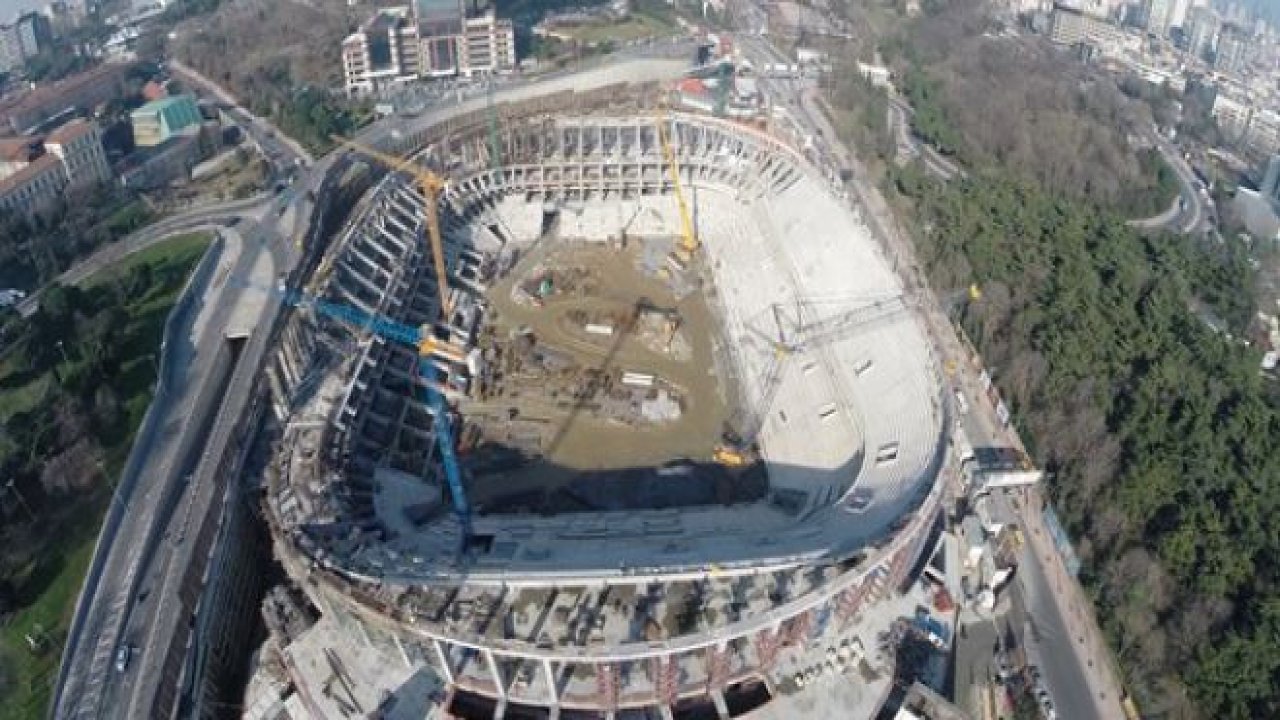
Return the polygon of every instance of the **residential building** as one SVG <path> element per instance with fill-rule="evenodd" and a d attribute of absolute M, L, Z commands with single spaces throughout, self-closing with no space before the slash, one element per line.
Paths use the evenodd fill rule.
<path fill-rule="evenodd" d="M 1257 152 L 1268 154 L 1280 152 L 1280 115 L 1269 110 L 1259 109 L 1254 112 L 1245 133 L 1245 142 Z"/>
<path fill-rule="evenodd" d="M 1218 39 L 1214 64 L 1215 69 L 1226 74 L 1239 75 L 1247 65 L 1250 39 L 1246 30 L 1235 24 L 1227 23 L 1222 26 Z"/>
<path fill-rule="evenodd" d="M 1145 0 L 1145 26 L 1148 32 L 1159 37 L 1165 37 L 1168 31 L 1173 0 Z"/>
<path fill-rule="evenodd" d="M 467 77 L 508 73 L 514 68 L 516 61 L 515 38 L 514 29 L 510 20 L 497 18 L 495 12 L 491 9 L 484 13 L 466 20 L 464 50 L 461 54 L 459 73 Z"/>
<path fill-rule="evenodd" d="M 199 125 L 202 119 L 194 97 L 187 95 L 179 95 L 149 102 L 131 113 L 134 141 L 137 147 L 154 147 L 160 145 L 186 128 Z"/>
<path fill-rule="evenodd" d="M 104 183 L 112 177 L 101 142 L 101 133 L 94 122 L 83 120 L 74 120 L 45 137 L 23 137 L 0 142 L 0 210 L 30 216 L 53 207 L 68 188 L 84 188 Z"/>
<path fill-rule="evenodd" d="M 76 119 L 57 129 L 44 140 L 45 148 L 62 162 L 67 178 L 67 185 L 72 188 L 90 187 L 111 181 L 112 173 L 106 157 L 102 141 L 102 132 L 95 122 L 80 119 Z"/>
<path fill-rule="evenodd" d="M 492 9 L 474 10 L 469 18 L 459 0 L 416 0 L 412 6 L 379 10 L 368 23 L 343 41 L 343 65 L 347 94 L 354 96 L 364 95 L 383 87 L 416 79 L 460 76 L 468 78 L 510 72 L 516 66 L 515 35 L 511 21 L 498 18 Z"/>
<path fill-rule="evenodd" d="M 407 7 L 379 9 L 371 19 L 343 41 L 342 51 L 347 94 L 355 96 L 366 94 L 383 85 L 410 81 L 418 77 L 420 61 L 420 44 L 417 30 Z"/>
<path fill-rule="evenodd" d="M 1050 38 L 1054 43 L 1074 46 L 1082 43 L 1097 46 L 1110 54 L 1126 44 L 1126 36 L 1122 29 L 1100 18 L 1085 14 L 1078 10 L 1062 6 L 1056 6 L 1051 17 Z"/>
<path fill-rule="evenodd" d="M 460 0 L 414 0 L 414 14 L 421 44 L 419 74 L 423 77 L 448 77 L 458 74 L 461 62 L 460 56 L 464 33 L 465 9 Z"/>
<path fill-rule="evenodd" d="M 1211 113 L 1219 128 L 1229 141 L 1236 141 L 1244 138 L 1252 118 L 1252 108 L 1248 102 L 1235 99 L 1225 94 L 1220 92 L 1215 99 Z"/>
<path fill-rule="evenodd" d="M 123 95 L 125 84 L 124 79 L 131 65 L 121 63 L 104 63 L 92 69 L 55 82 L 39 86 L 29 91 L 0 99 L 0 134 L 26 134 L 46 120 L 70 112 L 74 114 L 87 114 L 103 103 Z"/>
<path fill-rule="evenodd" d="M 1217 13 L 1210 7 L 1194 7 L 1188 13 L 1185 29 L 1188 52 L 1197 58 L 1206 59 L 1215 51 L 1221 23 Z"/>
<path fill-rule="evenodd" d="M 35 55 L 41 50 L 50 46 L 52 42 L 52 32 L 49 19 L 43 15 L 33 12 L 21 14 L 12 24 L 0 24 L 0 72 L 13 72 L 22 68 L 27 59 Z"/>

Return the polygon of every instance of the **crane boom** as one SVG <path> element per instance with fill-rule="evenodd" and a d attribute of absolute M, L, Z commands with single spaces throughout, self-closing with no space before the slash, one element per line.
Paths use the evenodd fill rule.
<path fill-rule="evenodd" d="M 699 249 L 699 244 L 689 208 L 684 197 L 678 161 L 668 138 L 665 124 L 666 116 L 659 115 L 656 122 L 657 131 L 662 153 L 673 184 L 673 191 L 677 201 L 681 224 L 681 250 L 690 257 Z"/>
<path fill-rule="evenodd" d="M 715 449 L 714 459 L 725 465 L 738 466 L 749 464 L 755 443 L 780 388 L 785 372 L 788 358 L 799 352 L 816 349 L 868 330 L 879 323 L 893 319 L 910 308 L 912 302 L 900 296 L 874 299 L 834 315 L 811 322 L 801 322 L 798 317 L 788 333 L 784 321 L 784 314 L 776 303 L 771 309 L 779 337 L 775 339 L 764 332 L 748 327 L 756 334 L 765 339 L 769 346 L 770 358 L 763 372 L 758 398 L 753 408 L 736 413 L 724 438 L 726 442 Z"/>
<path fill-rule="evenodd" d="M 433 337 L 428 326 L 416 328 L 375 313 L 371 313 L 352 306 L 323 299 L 295 289 L 275 290 L 245 285 L 280 295 L 284 304 L 294 307 L 310 308 L 318 314 L 349 324 L 382 337 L 414 348 L 418 355 L 418 372 L 421 379 L 426 402 L 434 418 L 436 443 L 439 451 L 455 514 L 461 527 L 462 543 L 464 550 L 472 536 L 471 513 L 454 444 L 452 421 L 442 393 L 436 387 L 435 369 L 430 360 L 431 355 L 440 353 L 451 359 L 460 359 L 465 357 L 461 351 Z"/>
<path fill-rule="evenodd" d="M 418 185 L 424 197 L 423 215 L 436 275 L 442 317 L 447 318 L 451 311 L 448 293 L 448 283 L 443 248 L 443 241 L 439 226 L 438 205 L 439 194 L 446 188 L 447 182 L 444 178 L 427 168 L 421 166 L 408 159 L 382 152 L 339 136 L 333 136 L 333 140 L 346 148 L 364 155 L 385 165 L 393 171 L 402 171 L 410 174 Z"/>

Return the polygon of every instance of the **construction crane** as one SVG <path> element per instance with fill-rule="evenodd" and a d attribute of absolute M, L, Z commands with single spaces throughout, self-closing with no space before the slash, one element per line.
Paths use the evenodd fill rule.
<path fill-rule="evenodd" d="M 412 176 L 419 187 L 424 199 L 423 217 L 434 265 L 440 302 L 441 316 L 447 318 L 451 311 L 446 268 L 438 212 L 438 196 L 447 187 L 447 181 L 438 174 L 407 159 L 376 150 L 339 136 L 331 136 L 334 141 L 347 148 L 380 162 L 393 171 L 402 171 Z"/>
<path fill-rule="evenodd" d="M 713 459 L 724 466 L 739 467 L 750 464 L 756 456 L 756 441 L 781 386 L 789 358 L 801 352 L 816 349 L 867 330 L 906 311 L 912 305 L 904 297 L 898 296 L 868 300 L 855 307 L 825 318 L 809 321 L 805 317 L 818 303 L 811 301 L 797 301 L 794 316 L 789 316 L 779 304 L 772 305 L 770 309 L 777 330 L 776 337 L 752 327 L 747 328 L 766 341 L 769 354 L 762 376 L 759 396 L 752 407 L 739 409 L 731 418 L 721 443 L 713 450 Z"/>
<path fill-rule="evenodd" d="M 675 254 L 680 263 L 686 265 L 691 261 L 700 247 L 689 208 L 684 197 L 678 160 L 669 141 L 666 127 L 667 115 L 660 112 L 657 118 L 656 125 L 658 137 L 664 159 L 669 171 L 673 186 L 673 190 L 678 206 L 681 224 L 681 240 Z"/>
<path fill-rule="evenodd" d="M 461 529 L 461 550 L 467 549 L 472 535 L 471 512 L 466 495 L 455 447 L 455 436 L 443 393 L 436 386 L 435 368 L 430 361 L 433 356 L 440 356 L 460 364 L 466 361 L 466 354 L 460 349 L 434 336 L 429 324 L 416 328 L 352 306 L 323 299 L 295 289 L 275 289 L 246 285 L 252 288 L 279 295 L 285 305 L 312 310 L 316 313 L 339 321 L 382 337 L 414 348 L 418 355 L 418 371 L 424 388 L 425 400 L 434 418 L 436 439 L 446 480 L 449 487 L 453 508 Z"/>

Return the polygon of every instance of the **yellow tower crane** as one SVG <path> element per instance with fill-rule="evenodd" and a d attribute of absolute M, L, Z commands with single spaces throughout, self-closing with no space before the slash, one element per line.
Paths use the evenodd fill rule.
<path fill-rule="evenodd" d="M 333 140 L 342 146 L 366 156 L 383 164 L 393 171 L 403 171 L 412 176 L 419 187 L 424 197 L 423 215 L 436 274 L 442 317 L 447 318 L 452 308 L 449 302 L 447 276 L 437 207 L 439 195 L 447 185 L 447 181 L 441 176 L 409 159 L 379 151 L 338 136 L 333 136 Z"/>
<path fill-rule="evenodd" d="M 682 264 L 689 264 L 700 247 L 689 208 L 684 197 L 678 160 L 668 138 L 666 124 L 668 116 L 661 111 L 656 120 L 657 133 L 665 163 L 669 171 L 673 186 L 673 191 L 677 201 L 681 224 L 681 242 L 675 254 Z"/>

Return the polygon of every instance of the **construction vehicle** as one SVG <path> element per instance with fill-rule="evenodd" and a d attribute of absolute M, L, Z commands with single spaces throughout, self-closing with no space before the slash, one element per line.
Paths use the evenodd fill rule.
<path fill-rule="evenodd" d="M 747 328 L 766 341 L 769 355 L 762 377 L 760 396 L 751 408 L 741 408 L 731 419 L 719 445 L 713 451 L 713 460 L 727 467 L 739 467 L 750 465 L 758 458 L 757 439 L 782 383 L 789 358 L 800 352 L 819 348 L 866 330 L 907 310 L 911 305 L 904 297 L 873 298 L 851 309 L 817 320 L 807 320 L 818 303 L 811 301 L 798 301 L 793 314 L 788 314 L 780 304 L 774 304 L 770 309 L 776 328 L 776 337 L 752 327 Z"/>
<path fill-rule="evenodd" d="M 681 224 L 681 242 L 672 254 L 678 267 L 687 267 L 694 257 L 700 247 L 690 210 L 684 196 L 679 165 L 667 134 L 667 114 L 660 112 L 656 121 L 657 133 L 663 156 L 671 178 L 674 194 L 677 201 Z"/>

